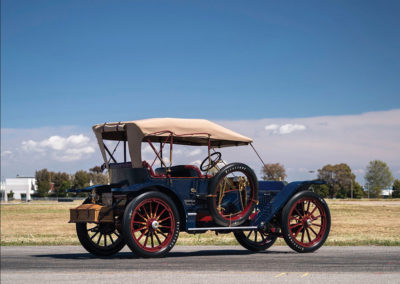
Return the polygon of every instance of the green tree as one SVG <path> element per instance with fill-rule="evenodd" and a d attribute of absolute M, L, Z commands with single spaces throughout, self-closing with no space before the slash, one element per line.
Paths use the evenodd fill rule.
<path fill-rule="evenodd" d="M 318 170 L 318 178 L 325 181 L 329 189 L 329 197 L 334 198 L 334 197 L 341 198 L 351 197 L 351 188 L 355 183 L 355 176 L 352 172 L 350 167 L 344 163 L 340 163 L 342 164 L 330 165 L 331 164 L 326 165 L 321 169 Z"/>
<path fill-rule="evenodd" d="M 35 176 L 37 187 L 37 196 L 42 197 L 43 197 L 47 196 L 50 189 L 50 181 L 51 171 L 50 173 L 47 169 L 43 169 L 35 172 Z"/>
<path fill-rule="evenodd" d="M 355 182 L 353 186 L 353 198 L 360 199 L 363 197 L 364 192 L 362 186 L 357 182 Z"/>
<path fill-rule="evenodd" d="M 12 189 L 8 194 L 7 192 L 7 196 L 8 200 L 13 200 L 14 196 L 14 193 Z"/>
<path fill-rule="evenodd" d="M 94 167 L 89 169 L 90 172 L 99 174 L 103 172 L 102 168 L 99 166 L 94 166 Z"/>
<path fill-rule="evenodd" d="M 382 196 L 382 190 L 381 188 L 376 186 L 374 187 L 372 187 L 368 186 L 368 191 L 367 193 L 369 198 L 378 198 Z"/>
<path fill-rule="evenodd" d="M 52 182 L 54 183 L 54 187 L 55 193 L 57 196 L 61 196 L 61 197 L 66 195 L 66 190 L 70 188 L 64 188 L 67 184 L 71 185 L 70 181 L 70 177 L 67 173 L 63 172 L 52 173 Z"/>
<path fill-rule="evenodd" d="M 336 194 L 336 198 L 340 199 L 344 199 L 347 198 L 347 193 L 346 188 L 342 187 L 339 187 L 339 188 Z"/>
<path fill-rule="evenodd" d="M 47 180 L 41 180 L 38 182 L 38 186 L 37 195 L 40 197 L 44 197 L 48 196 L 48 193 L 50 189 L 50 182 Z"/>
<path fill-rule="evenodd" d="M 50 173 L 47 169 L 43 169 L 35 172 L 35 178 L 38 186 L 41 181 L 45 181 L 50 182 L 50 178 L 51 172 Z"/>
<path fill-rule="evenodd" d="M 71 188 L 71 183 L 68 179 L 67 181 L 63 180 L 59 188 L 58 189 L 58 195 L 59 197 L 63 197 L 67 196 L 67 190 Z"/>
<path fill-rule="evenodd" d="M 81 171 L 77 171 L 74 175 L 73 182 L 73 187 L 76 188 L 84 188 L 88 186 L 89 186 L 90 180 L 90 176 L 86 171 L 82 170 L 79 170 Z"/>
<path fill-rule="evenodd" d="M 400 198 L 400 180 L 398 179 L 396 179 L 393 184 L 392 191 L 393 189 L 392 193 L 392 197 L 395 198 Z"/>
<path fill-rule="evenodd" d="M 104 174 L 100 173 L 89 173 L 90 180 L 91 180 L 94 185 L 101 184 L 108 184 L 108 176 Z"/>
<path fill-rule="evenodd" d="M 269 164 L 265 164 L 262 169 L 263 179 L 263 180 L 267 180 L 278 181 L 285 180 L 286 176 L 287 176 L 286 173 L 284 166 L 278 163 L 271 163 Z"/>
<path fill-rule="evenodd" d="M 385 162 L 378 160 L 369 161 L 371 162 L 368 164 L 367 169 L 365 176 L 365 179 L 368 186 L 370 197 L 376 198 L 381 196 L 382 189 L 390 186 L 393 181 L 393 176 L 389 168 Z"/>
<path fill-rule="evenodd" d="M 325 184 L 321 184 L 323 185 L 312 185 L 312 187 L 313 191 L 320 195 L 320 196 L 324 198 L 329 197 L 329 186 Z"/>

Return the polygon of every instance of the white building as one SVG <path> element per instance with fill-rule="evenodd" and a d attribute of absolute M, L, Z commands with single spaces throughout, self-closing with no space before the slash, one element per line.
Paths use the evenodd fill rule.
<path fill-rule="evenodd" d="M 382 196 L 385 198 L 389 198 L 387 197 L 391 196 L 393 191 L 391 187 L 390 188 L 386 188 L 382 189 Z"/>
<path fill-rule="evenodd" d="M 1 181 L 0 186 L 0 196 L 1 196 L 0 200 L 3 201 L 7 202 L 7 195 L 5 193 L 6 189 L 5 191 L 5 181 Z"/>
<path fill-rule="evenodd" d="M 14 199 L 21 199 L 21 194 L 25 194 L 26 198 L 26 200 L 31 200 L 31 196 L 36 190 L 36 179 L 33 177 L 21 177 L 17 176 L 16 178 L 6 178 L 5 185 L 5 189 L 6 193 L 10 193 L 12 191 L 14 194 Z"/>

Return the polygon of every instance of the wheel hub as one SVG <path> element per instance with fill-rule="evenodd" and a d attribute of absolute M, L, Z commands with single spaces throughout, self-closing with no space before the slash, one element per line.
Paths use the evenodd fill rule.
<path fill-rule="evenodd" d="M 159 222 L 155 220 L 154 220 L 151 225 L 154 230 L 157 230 L 159 226 Z"/>
<path fill-rule="evenodd" d="M 302 224 L 304 227 L 308 227 L 312 225 L 312 221 L 313 221 L 311 217 L 312 216 L 309 216 L 308 214 L 304 216 L 301 219 Z"/>
<path fill-rule="evenodd" d="M 151 218 L 147 220 L 146 225 L 146 226 L 149 230 L 153 232 L 158 230 L 159 226 L 160 226 L 159 221 L 153 218 Z"/>

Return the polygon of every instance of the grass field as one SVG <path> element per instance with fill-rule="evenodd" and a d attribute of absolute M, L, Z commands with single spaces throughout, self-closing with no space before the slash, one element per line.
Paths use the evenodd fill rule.
<path fill-rule="evenodd" d="M 375 245 L 400 246 L 400 200 L 376 200 L 370 201 L 328 200 L 332 218 L 332 228 L 326 245 Z M 1 204 L 1 245 L 78 245 L 79 241 L 76 236 L 74 224 L 69 224 L 69 208 L 76 206 L 81 202 L 77 201 L 73 203 L 46 203 L 42 202 L 38 203 L 33 202 L 28 204 Z M 238 244 L 231 233 L 217 236 L 211 232 L 205 234 L 191 235 L 181 232 L 177 245 L 227 245 Z M 277 244 L 284 244 L 284 240 L 279 240 Z"/>

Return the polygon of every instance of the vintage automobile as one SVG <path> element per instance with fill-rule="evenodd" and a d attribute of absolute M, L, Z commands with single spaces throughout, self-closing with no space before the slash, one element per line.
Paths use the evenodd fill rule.
<path fill-rule="evenodd" d="M 195 119 L 156 118 L 143 120 L 98 124 L 93 127 L 104 161 L 103 167 L 107 169 L 110 176 L 110 184 L 96 185 L 72 191 L 89 193 L 89 197 L 78 207 L 70 210 L 70 222 L 75 223 L 78 237 L 84 248 L 94 255 L 107 256 L 117 253 L 127 244 L 136 255 L 143 257 L 164 257 L 176 243 L 180 231 L 196 234 L 212 231 L 219 233 L 233 233 L 238 242 L 247 249 L 256 252 L 265 250 L 272 246 L 278 237 L 283 237 L 288 245 L 297 252 L 313 252 L 323 245 L 327 238 L 330 230 L 330 212 L 325 200 L 309 189 L 311 185 L 322 183 L 317 180 L 286 183 L 282 181 L 258 181 L 254 171 L 248 166 L 242 163 L 225 163 L 220 152 L 215 150 L 224 147 L 233 147 L 250 144 L 258 157 L 262 160 L 254 148 L 251 139 L 207 120 Z M 173 145 L 187 145 L 182 147 L 201 147 L 207 154 L 199 167 L 193 164 L 173 165 Z M 154 151 L 154 160 L 150 163 L 142 159 L 142 144 L 148 144 L 146 151 L 150 150 Z M 129 151 L 130 161 L 126 158 Z"/>

